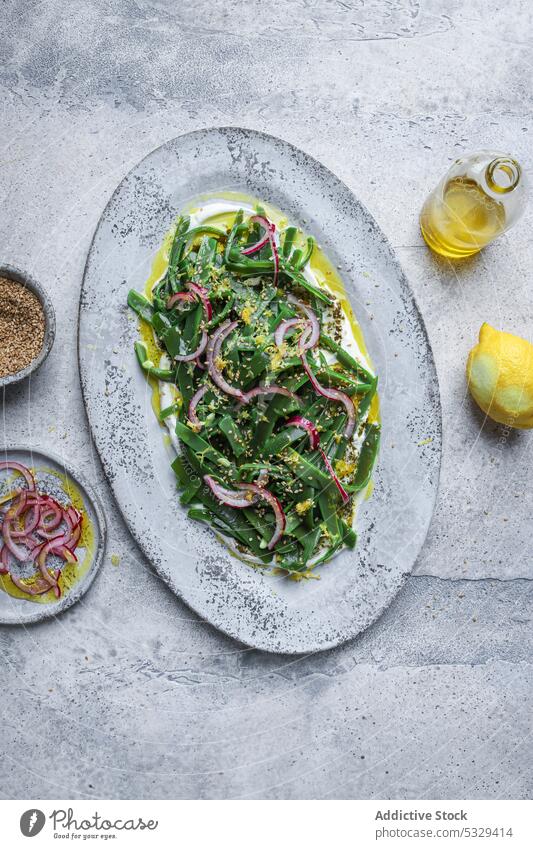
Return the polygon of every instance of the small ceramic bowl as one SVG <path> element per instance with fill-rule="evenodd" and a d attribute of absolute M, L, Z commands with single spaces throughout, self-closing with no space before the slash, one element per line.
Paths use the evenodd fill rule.
<path fill-rule="evenodd" d="M 28 366 L 14 374 L 0 377 L 0 388 L 22 381 L 39 368 L 50 352 L 55 338 L 55 312 L 51 300 L 40 284 L 35 281 L 31 276 L 19 269 L 7 264 L 0 264 L 0 277 L 8 278 L 22 284 L 37 296 L 42 306 L 45 318 L 45 328 L 43 344 L 41 351 Z"/>

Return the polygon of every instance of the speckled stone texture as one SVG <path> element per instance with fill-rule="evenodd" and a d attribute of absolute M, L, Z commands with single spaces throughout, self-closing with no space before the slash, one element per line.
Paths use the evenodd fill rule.
<path fill-rule="evenodd" d="M 424 196 L 457 154 L 482 147 L 509 150 L 531 168 L 531 5 L 520 0 L 461 3 L 447 0 L 341 3 L 325 0 L 257 2 L 70 2 L 19 2 L 2 4 L 0 82 L 2 108 L 0 260 L 27 269 L 50 291 L 58 317 L 55 349 L 31 383 L 4 392 L 3 441 L 32 442 L 66 456 L 100 491 L 110 521 L 108 559 L 88 596 L 57 620 L 27 629 L 1 629 L 2 745 L 0 792 L 4 797 L 392 797 L 530 797 L 532 792 L 532 487 L 531 435 L 486 422 L 467 396 L 463 374 L 465 358 L 483 320 L 530 337 L 533 319 L 532 248 L 533 204 L 517 227 L 476 258 L 458 265 L 432 257 L 422 243 L 416 217 Z M 150 571 L 120 519 L 91 446 L 76 368 L 76 312 L 85 258 L 96 223 L 116 184 L 141 157 L 170 137 L 213 124 L 247 126 L 281 136 L 319 158 L 353 189 L 377 219 L 399 254 L 428 327 L 439 374 L 444 418 L 444 453 L 439 501 L 430 534 L 413 576 L 381 620 L 356 641 L 326 654 L 288 659 L 246 650 L 199 620 Z M 42 732 L 28 748 L 26 731 L 38 723 Z"/>

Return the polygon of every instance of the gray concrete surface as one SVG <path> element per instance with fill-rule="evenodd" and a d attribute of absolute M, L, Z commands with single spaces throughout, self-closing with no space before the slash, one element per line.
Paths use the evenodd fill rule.
<path fill-rule="evenodd" d="M 458 153 L 484 147 L 513 151 L 530 170 L 532 142 L 531 7 L 527 0 L 459 2 L 444 0 L 344 3 L 325 0 L 194 2 L 18 0 L 1 5 L 0 260 L 27 268 L 48 288 L 57 310 L 58 334 L 54 351 L 32 382 L 3 395 L 3 441 L 29 441 L 63 454 L 99 487 L 111 525 L 107 563 L 86 599 L 58 620 L 24 630 L 0 630 L 0 671 L 2 728 L 0 794 L 4 797 L 254 797 L 525 798 L 533 793 L 532 559 L 533 507 L 531 437 L 485 422 L 467 396 L 463 374 L 465 358 L 483 320 L 531 337 L 533 306 L 531 229 L 533 205 L 516 228 L 477 258 L 457 266 L 432 257 L 423 246 L 416 222 L 421 202 L 440 174 Z M 329 654 L 289 659 L 257 654 L 214 632 L 167 591 L 138 552 L 113 504 L 92 447 L 81 399 L 76 362 L 76 312 L 84 260 L 99 215 L 117 182 L 138 159 L 170 136 L 212 124 L 240 124 L 282 136 L 322 160 L 360 195 L 397 248 L 427 323 L 441 381 L 445 443 L 439 504 L 416 573 L 386 615 L 363 637 Z"/>

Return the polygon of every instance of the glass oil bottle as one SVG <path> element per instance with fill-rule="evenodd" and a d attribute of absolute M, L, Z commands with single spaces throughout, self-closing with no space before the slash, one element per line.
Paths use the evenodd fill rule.
<path fill-rule="evenodd" d="M 464 258 L 476 253 L 512 226 L 522 214 L 525 205 L 526 195 L 525 179 L 519 164 L 514 158 L 501 153 L 482 151 L 459 159 L 454 163 L 425 202 L 420 215 L 420 224 L 423 237 L 430 248 L 443 256 L 453 258 Z"/>

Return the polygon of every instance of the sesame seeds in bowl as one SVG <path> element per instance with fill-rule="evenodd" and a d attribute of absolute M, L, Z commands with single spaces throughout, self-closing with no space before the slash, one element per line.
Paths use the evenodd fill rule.
<path fill-rule="evenodd" d="M 32 373 L 41 365 L 51 349 L 55 335 L 55 313 L 49 297 L 39 284 L 27 274 L 9 265 L 0 265 L 0 387 L 19 382 Z"/>

